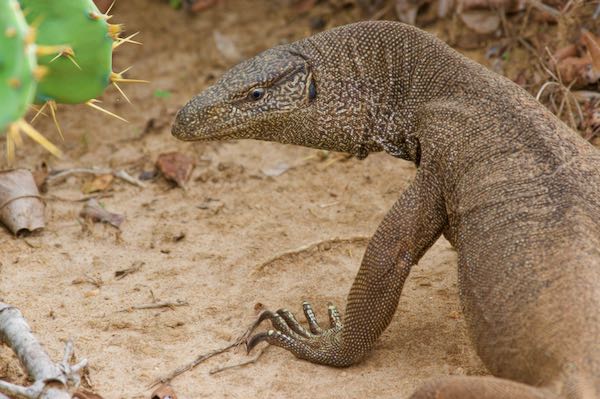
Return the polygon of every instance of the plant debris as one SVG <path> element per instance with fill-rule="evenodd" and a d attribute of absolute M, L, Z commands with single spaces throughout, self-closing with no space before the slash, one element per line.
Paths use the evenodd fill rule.
<path fill-rule="evenodd" d="M 137 261 L 133 263 L 131 267 L 126 269 L 120 270 L 115 272 L 115 278 L 118 280 L 122 279 L 125 277 L 138 271 L 142 268 L 145 263 L 141 261 Z"/>
<path fill-rule="evenodd" d="M 28 170 L 24 169 L 15 169 L 0 172 L 0 221 L 14 234 L 18 236 L 31 232 L 37 231 L 45 227 L 45 217 L 44 213 L 45 207 L 32 173 Z"/>
<path fill-rule="evenodd" d="M 87 200 L 84 206 L 80 213 L 80 216 L 85 219 L 90 221 L 95 222 L 107 223 L 117 228 L 124 222 L 125 216 L 116 213 L 112 213 L 103 208 L 99 202 L 94 198 Z"/>
<path fill-rule="evenodd" d="M 281 175 L 290 169 L 290 165 L 284 162 L 279 162 L 273 166 L 269 167 L 262 168 L 261 171 L 265 176 L 272 177 L 276 177 Z"/>
<path fill-rule="evenodd" d="M 85 182 L 81 190 L 83 194 L 89 194 L 97 192 L 106 191 L 111 185 L 114 179 L 114 174 L 103 174 L 96 176 L 91 180 Z"/>
<path fill-rule="evenodd" d="M 164 153 L 159 156 L 156 162 L 157 167 L 166 179 L 175 182 L 180 188 L 185 188 L 185 184 L 189 181 L 193 170 L 195 166 L 195 162 L 189 157 L 179 152 L 170 152 L 168 153 Z"/>

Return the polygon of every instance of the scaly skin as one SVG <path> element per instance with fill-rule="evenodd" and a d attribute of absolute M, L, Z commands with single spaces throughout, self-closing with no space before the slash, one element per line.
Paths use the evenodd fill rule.
<path fill-rule="evenodd" d="M 413 161 L 418 167 L 416 178 L 382 221 L 369 244 L 349 294 L 344 320 L 330 307 L 331 329 L 321 330 L 308 303 L 304 306 L 311 332 L 302 328 L 289 311 L 265 312 L 259 320 L 270 319 L 276 329 L 254 336 L 249 343 L 250 348 L 263 340 L 287 349 L 298 357 L 320 364 L 349 367 L 367 355 L 394 315 L 408 271 L 443 233 L 458 251 L 459 293 L 473 343 L 493 377 L 456 377 L 434 381 L 417 390 L 413 398 L 600 399 L 600 153 L 514 83 L 461 56 L 436 38 L 415 28 L 392 22 L 365 22 L 337 28 L 291 44 L 270 49 L 230 70 L 213 86 L 191 100 L 177 115 L 172 134 L 183 140 L 259 139 L 352 153 L 362 159 L 370 152 L 383 150 L 397 157 Z"/>

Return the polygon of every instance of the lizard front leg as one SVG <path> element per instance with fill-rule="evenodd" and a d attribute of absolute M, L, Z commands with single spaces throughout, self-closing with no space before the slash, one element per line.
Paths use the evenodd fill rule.
<path fill-rule="evenodd" d="M 377 339 L 389 324 L 397 307 L 404 282 L 411 268 L 440 236 L 447 222 L 444 201 L 440 185 L 434 175 L 422 167 L 417 173 L 415 180 L 387 214 L 370 241 L 349 294 L 345 316 L 342 322 L 335 306 L 329 305 L 330 329 L 320 329 L 309 303 L 304 303 L 304 312 L 310 325 L 310 332 L 301 326 L 290 312 L 282 309 L 276 312 L 266 311 L 261 314 L 256 325 L 266 319 L 270 319 L 275 329 L 254 336 L 246 343 L 249 351 L 258 343 L 264 341 L 288 350 L 298 357 L 316 363 L 342 367 L 355 363 L 371 350 Z"/>

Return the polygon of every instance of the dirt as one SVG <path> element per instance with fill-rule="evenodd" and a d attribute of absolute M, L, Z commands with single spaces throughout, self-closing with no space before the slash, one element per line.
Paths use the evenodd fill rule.
<path fill-rule="evenodd" d="M 194 159 L 197 165 L 185 190 L 157 177 L 142 189 L 117 180 L 101 203 L 109 210 L 127 215 L 120 231 L 108 225 L 81 223 L 77 217 L 83 205 L 81 187 L 90 177 L 75 176 L 49 187 L 47 202 L 47 228 L 40 234 L 17 240 L 4 230 L 0 236 L 2 300 L 19 307 L 54 359 L 60 359 L 65 339 L 75 338 L 77 356 L 89 358 L 89 376 L 94 390 L 109 398 L 149 398 L 149 384 L 206 352 L 224 346 L 241 334 L 260 309 L 285 307 L 301 313 L 301 301 L 310 300 L 324 320 L 328 301 L 343 306 L 368 239 L 386 212 L 414 177 L 414 166 L 379 153 L 360 161 L 304 148 L 251 141 L 199 144 L 178 142 L 169 135 L 170 123 L 176 109 L 220 75 L 238 55 L 223 56 L 215 46 L 214 30 L 231 40 L 243 58 L 263 49 L 310 34 L 313 27 L 324 23 L 329 26 L 359 19 L 358 11 L 344 9 L 333 15 L 325 7 L 301 16 L 276 2 L 225 1 L 193 18 L 172 9 L 166 3 L 131 0 L 117 4 L 114 20 L 125 23 L 128 33 L 139 31 L 143 46 L 122 46 L 115 61 L 120 69 L 135 65 L 129 76 L 151 80 L 149 85 L 124 86 L 133 104 L 129 106 L 112 88 L 104 97 L 104 106 L 131 121 L 126 124 L 83 106 L 60 108 L 59 117 L 66 136 L 62 143 L 47 120 L 36 124 L 67 152 L 64 160 L 53 159 L 31 143 L 20 149 L 19 166 L 34 168 L 44 160 L 54 169 L 95 166 L 125 169 L 133 175 L 152 170 L 159 154 L 179 150 Z M 412 271 L 394 319 L 372 352 L 361 364 L 342 370 L 308 364 L 277 348 L 269 348 L 256 363 L 210 375 L 213 368 L 249 360 L 242 348 L 212 359 L 174 379 L 173 386 L 180 398 L 226 397 L 405 398 L 421 383 L 430 377 L 453 374 L 478 375 L 487 373 L 470 346 L 456 290 L 456 255 L 447 242 L 441 238 Z M 23 380 L 11 352 L 5 349 L 0 354 L 2 377 L 14 381 Z M 178 300 L 188 305 L 155 309 L 131 309 L 135 306 Z M 283 175 L 268 177 L 263 171 L 283 162 L 291 166 Z M 114 272 L 141 265 L 138 271 L 117 280 Z"/>

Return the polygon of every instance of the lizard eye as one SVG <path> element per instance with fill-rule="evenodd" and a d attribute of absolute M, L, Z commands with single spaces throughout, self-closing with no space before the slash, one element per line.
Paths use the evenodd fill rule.
<path fill-rule="evenodd" d="M 264 95 L 265 93 L 265 89 L 260 87 L 259 87 L 252 89 L 248 95 L 248 99 L 254 101 L 260 100 Z"/>

